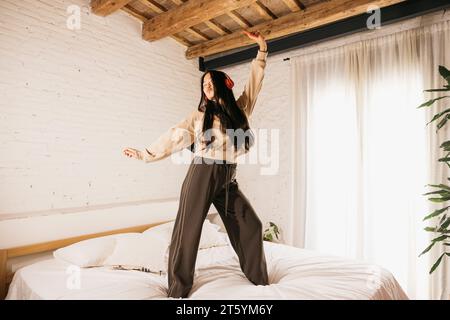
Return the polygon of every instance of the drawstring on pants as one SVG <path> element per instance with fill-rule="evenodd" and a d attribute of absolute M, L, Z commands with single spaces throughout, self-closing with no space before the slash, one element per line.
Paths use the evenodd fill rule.
<path fill-rule="evenodd" d="M 231 171 L 228 164 L 225 164 L 226 176 L 226 180 L 225 178 L 226 183 L 225 188 L 225 216 L 229 215 L 228 214 L 228 197 L 230 180 L 229 173 L 231 173 Z"/>

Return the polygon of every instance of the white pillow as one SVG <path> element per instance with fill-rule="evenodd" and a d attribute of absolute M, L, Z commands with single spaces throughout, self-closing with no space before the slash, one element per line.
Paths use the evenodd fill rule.
<path fill-rule="evenodd" d="M 132 269 L 149 272 L 162 273 L 167 273 L 167 262 L 168 248 L 167 241 L 163 238 L 154 233 L 148 233 L 146 234 L 138 234 L 131 237 L 127 237 L 116 239 L 116 244 L 112 253 L 103 263 L 104 266 L 110 266 L 119 267 L 123 269 Z"/>
<path fill-rule="evenodd" d="M 223 233 L 219 231 L 220 226 L 212 223 L 206 218 L 203 224 L 202 232 L 200 240 L 199 249 L 205 249 L 218 246 L 225 246 L 229 244 L 223 236 Z M 166 223 L 150 228 L 143 232 L 143 234 L 147 234 L 151 233 L 160 238 L 164 241 L 166 241 L 168 246 L 170 245 L 174 225 L 174 221 Z"/>
<path fill-rule="evenodd" d="M 174 221 L 172 221 L 148 229 L 142 233 L 125 233 L 84 240 L 57 250 L 53 252 L 53 256 L 57 259 L 81 267 L 95 267 L 107 265 L 114 266 L 121 266 L 124 268 L 145 268 L 155 272 L 165 272 L 167 268 L 168 250 L 170 245 Z M 220 226 L 211 223 L 207 218 L 203 225 L 199 249 L 205 249 L 217 246 L 224 246 L 228 245 L 226 234 L 219 232 Z"/>
<path fill-rule="evenodd" d="M 140 233 L 121 233 L 123 234 L 118 234 L 84 240 L 62 248 L 58 249 L 53 252 L 53 256 L 57 259 L 81 267 L 91 267 L 102 266 L 105 260 L 113 251 L 116 243 L 116 239 L 126 238 Z"/>
<path fill-rule="evenodd" d="M 170 245 L 174 220 L 148 229 L 141 234 L 137 234 L 132 237 L 117 239 L 113 252 L 104 262 L 104 266 L 110 266 L 127 270 L 137 270 L 162 274 L 167 273 L 169 249 Z M 227 233 L 219 232 L 220 226 L 211 223 L 206 219 L 203 225 L 201 239 L 199 249 L 205 249 L 218 246 L 226 246 L 229 244 L 227 240 L 228 238 Z"/>
<path fill-rule="evenodd" d="M 207 218 L 203 225 L 201 238 L 200 241 L 199 249 L 205 249 L 213 247 L 224 246 L 228 245 L 227 239 L 227 235 L 219 231 L 221 226 L 211 223 Z"/>

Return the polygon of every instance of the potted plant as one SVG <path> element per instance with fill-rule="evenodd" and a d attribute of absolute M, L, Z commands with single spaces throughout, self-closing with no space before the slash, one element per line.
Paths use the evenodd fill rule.
<path fill-rule="evenodd" d="M 450 222 L 450 217 L 447 212 L 450 206 L 445 204 L 450 200 L 450 186 L 443 184 L 434 185 L 429 184 L 427 185 L 437 189 L 437 190 L 423 194 L 429 196 L 430 196 L 429 201 L 436 203 L 441 203 L 445 206 L 425 216 L 424 221 L 435 217 L 439 217 L 439 221 L 438 224 L 432 227 L 427 227 L 423 230 L 436 234 L 429 245 L 419 256 L 420 256 L 426 253 L 435 245 L 442 241 L 445 248 L 450 246 L 450 232 L 449 228 Z M 437 124 L 436 133 L 445 126 L 450 118 L 450 108 L 447 109 L 434 115 L 431 121 L 426 124 L 440 120 Z M 446 82 L 443 88 L 424 90 L 427 92 L 450 92 L 450 71 L 443 66 L 439 66 L 439 72 Z M 443 142 L 440 146 L 446 155 L 438 160 L 438 161 L 450 167 L 450 140 L 448 140 Z M 450 252 L 445 249 L 433 265 L 429 272 L 431 274 L 439 265 L 445 256 L 450 256 Z M 419 108 L 432 106 L 436 101 L 448 98 L 450 97 L 450 95 L 445 95 L 432 99 L 424 103 L 417 108 Z M 450 181 L 450 177 L 446 179 Z"/>
<path fill-rule="evenodd" d="M 278 240 L 279 238 L 280 231 L 278 226 L 274 223 L 269 221 L 268 226 L 264 231 L 264 233 L 263 240 L 266 241 L 274 242 L 275 238 Z"/>

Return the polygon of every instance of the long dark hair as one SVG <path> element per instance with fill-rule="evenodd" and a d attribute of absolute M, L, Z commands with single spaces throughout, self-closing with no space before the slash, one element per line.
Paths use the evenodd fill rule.
<path fill-rule="evenodd" d="M 245 149 L 247 152 L 254 143 L 254 134 L 250 128 L 248 119 L 245 113 L 237 104 L 232 89 L 228 88 L 225 83 L 227 76 L 224 72 L 215 70 L 207 70 L 203 75 L 200 82 L 201 88 L 201 98 L 198 106 L 198 110 L 205 113 L 202 130 L 204 135 L 207 130 L 212 128 L 215 114 L 220 120 L 222 132 L 229 135 L 233 142 L 235 150 L 241 147 L 243 142 L 245 145 Z M 203 90 L 204 77 L 209 73 L 211 75 L 211 79 L 214 87 L 214 96 L 213 100 L 209 100 L 206 96 Z M 242 129 L 244 134 L 241 139 L 236 139 L 236 137 L 241 137 L 239 130 L 234 136 L 233 131 L 237 130 Z M 209 137 L 205 135 L 210 144 L 214 141 L 214 137 Z M 231 132 L 225 129 L 233 129 Z M 211 129 L 207 132 L 210 133 Z"/>

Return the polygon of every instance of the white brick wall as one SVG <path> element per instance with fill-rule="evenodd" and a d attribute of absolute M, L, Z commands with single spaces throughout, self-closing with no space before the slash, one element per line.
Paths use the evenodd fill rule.
<path fill-rule="evenodd" d="M 151 43 L 141 40 L 141 23 L 121 11 L 105 18 L 90 13 L 88 0 L 29 0 L 25 1 L 1 0 L 0 5 L 0 140 L 2 147 L 0 162 L 0 220 L 19 214 L 43 213 L 49 210 L 76 208 L 82 209 L 98 205 L 112 205 L 132 201 L 177 198 L 186 168 L 172 165 L 169 160 L 148 164 L 122 156 L 123 147 L 141 148 L 154 139 L 198 105 L 200 73 L 196 61 L 184 59 L 185 48 L 170 38 Z M 81 6 L 81 30 L 70 30 L 66 27 L 67 7 L 74 4 Z"/>

